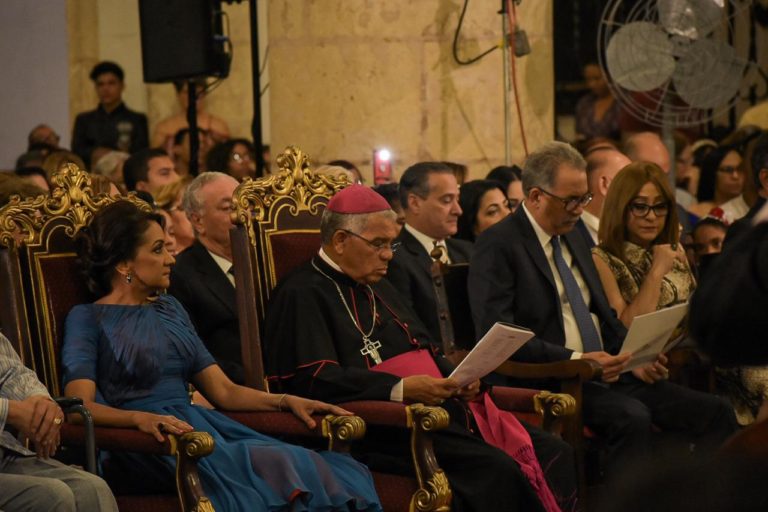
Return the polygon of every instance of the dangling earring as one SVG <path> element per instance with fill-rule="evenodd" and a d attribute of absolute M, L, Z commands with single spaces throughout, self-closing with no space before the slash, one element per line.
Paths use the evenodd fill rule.
<path fill-rule="evenodd" d="M 131 284 L 133 277 L 133 276 L 132 272 L 129 271 L 125 276 L 125 280 L 127 284 Z"/>

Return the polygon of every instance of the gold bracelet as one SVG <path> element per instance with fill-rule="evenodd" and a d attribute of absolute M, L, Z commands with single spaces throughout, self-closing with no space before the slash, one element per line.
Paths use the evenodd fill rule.
<path fill-rule="evenodd" d="M 281 395 L 280 398 L 278 402 L 278 411 L 280 412 L 284 411 L 283 410 L 282 406 L 283 402 L 287 396 L 287 393 L 285 393 Z"/>

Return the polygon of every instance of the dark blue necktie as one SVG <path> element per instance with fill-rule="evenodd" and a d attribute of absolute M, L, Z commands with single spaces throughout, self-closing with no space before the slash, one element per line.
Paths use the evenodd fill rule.
<path fill-rule="evenodd" d="M 581 335 L 584 352 L 589 352 L 602 351 L 599 335 L 596 329 L 578 284 L 571 270 L 566 263 L 563 257 L 559 237 L 553 237 L 551 240 L 555 265 L 559 273 L 564 286 L 567 299 L 571 306 L 578 329 Z"/>

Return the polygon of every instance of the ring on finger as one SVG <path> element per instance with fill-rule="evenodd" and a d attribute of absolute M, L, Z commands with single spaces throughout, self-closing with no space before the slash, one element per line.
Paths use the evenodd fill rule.
<path fill-rule="evenodd" d="M 53 421 L 54 424 L 56 425 L 60 425 L 63 421 L 63 419 L 59 417 L 56 417 Z"/>

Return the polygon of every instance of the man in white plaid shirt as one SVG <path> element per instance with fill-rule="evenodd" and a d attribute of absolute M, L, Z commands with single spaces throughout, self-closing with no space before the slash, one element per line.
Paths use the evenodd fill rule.
<path fill-rule="evenodd" d="M 64 418 L 63 412 L 51 398 L 46 388 L 37 378 L 34 372 L 24 366 L 7 338 L 0 333 L 0 512 L 29 511 L 63 512 L 78 511 L 118 511 L 116 502 L 105 482 L 97 476 L 60 463 L 50 458 L 55 452 L 59 443 L 59 430 Z M 24 447 L 8 429 L 10 426 L 34 445 L 35 453 Z"/>

